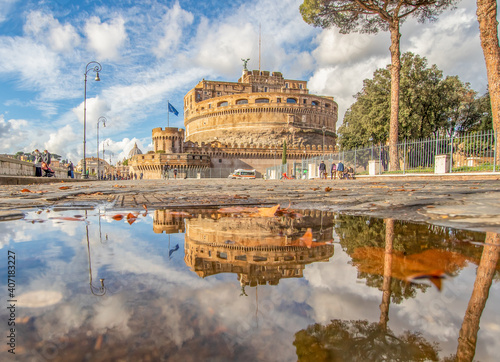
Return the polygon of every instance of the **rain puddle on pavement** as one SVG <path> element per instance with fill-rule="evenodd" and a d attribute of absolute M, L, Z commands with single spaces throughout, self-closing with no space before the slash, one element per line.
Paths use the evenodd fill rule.
<path fill-rule="evenodd" d="M 403 222 L 342 215 L 312 210 L 299 213 L 288 210 L 230 208 L 223 210 L 144 211 L 140 213 L 103 210 L 42 210 L 27 212 L 24 219 L 0 222 L 3 255 L 2 274 L 8 282 L 2 284 L 1 332 L 3 337 L 1 359 L 11 358 L 20 361 L 140 361 L 145 360 L 302 361 L 444 360 L 470 360 L 493 361 L 500 353 L 498 235 Z"/>

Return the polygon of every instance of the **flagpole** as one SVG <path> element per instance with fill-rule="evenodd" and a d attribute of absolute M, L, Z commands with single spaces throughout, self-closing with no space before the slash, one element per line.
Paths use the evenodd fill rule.
<path fill-rule="evenodd" d="M 169 105 L 169 101 L 167 98 L 167 128 L 169 128 L 169 112 L 170 114 Z"/>

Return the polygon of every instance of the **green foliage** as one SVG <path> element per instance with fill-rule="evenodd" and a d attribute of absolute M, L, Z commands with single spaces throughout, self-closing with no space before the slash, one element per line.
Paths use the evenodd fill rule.
<path fill-rule="evenodd" d="M 428 66 L 426 58 L 410 52 L 403 54 L 401 61 L 399 131 L 399 139 L 418 139 L 428 137 L 440 131 L 451 133 L 458 129 L 465 131 L 473 129 L 487 129 L 492 126 L 491 115 L 488 111 L 489 107 L 489 97 L 484 96 L 476 99 L 476 93 L 471 89 L 469 83 L 462 83 L 456 76 L 443 78 L 442 71 L 438 69 L 436 65 Z M 345 114 L 344 121 L 338 132 L 341 136 L 341 146 L 345 148 L 354 148 L 366 145 L 385 143 L 389 136 L 391 84 L 390 66 L 376 70 L 372 79 L 366 79 L 363 83 L 363 89 L 355 95 L 356 101 Z"/>
<path fill-rule="evenodd" d="M 303 4 L 299 8 L 304 21 L 314 26 L 324 28 L 337 27 L 342 34 L 347 34 L 352 32 L 371 33 L 376 33 L 380 30 L 385 31 L 389 30 L 389 25 L 403 21 L 408 16 L 417 17 L 419 22 L 431 21 L 436 20 L 438 15 L 445 9 L 456 3 L 456 0 L 422 0 L 406 1 L 402 0 L 392 1 L 375 2 L 370 0 L 304 0 Z"/>
<path fill-rule="evenodd" d="M 379 323 L 370 323 L 366 320 L 350 320 L 350 321 L 335 319 L 329 325 L 314 324 L 296 333 L 294 343 L 298 361 L 410 361 L 438 361 L 438 345 L 424 339 L 421 334 L 407 331 L 397 336 L 387 327 Z"/>
<path fill-rule="evenodd" d="M 122 165 L 127 166 L 128 166 L 128 161 L 130 160 L 126 159 L 122 162 Z"/>
<path fill-rule="evenodd" d="M 162 154 L 166 153 L 165 150 L 157 150 L 156 153 L 158 154 Z"/>

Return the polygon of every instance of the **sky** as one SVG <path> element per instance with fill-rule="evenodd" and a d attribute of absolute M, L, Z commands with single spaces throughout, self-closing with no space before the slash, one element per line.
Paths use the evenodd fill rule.
<path fill-rule="evenodd" d="M 203 79 L 236 82 L 241 75 L 244 59 L 250 58 L 247 69 L 259 69 L 259 24 L 261 37 L 261 70 L 280 71 L 286 79 L 307 80 L 310 93 L 334 97 L 339 106 L 339 127 L 346 111 L 355 100 L 353 96 L 362 89 L 363 80 L 372 77 L 374 71 L 390 64 L 389 33 L 341 35 L 336 28 L 326 29 L 316 28 L 304 22 L 299 12 L 300 0 L 234 0 L 230 1 L 168 0 L 121 1 L 113 0 L 78 1 L 64 0 L 0 0 L 0 155 L 46 149 L 76 163 L 83 157 L 84 101 L 84 76 L 87 70 L 86 123 L 87 157 L 96 156 L 98 118 L 106 117 L 105 127 L 99 122 L 100 157 L 104 146 L 106 161 L 114 163 L 125 158 L 136 142 L 144 153 L 152 149 L 152 129 L 166 126 L 183 128 L 183 96 Z M 487 91 L 486 69 L 480 43 L 475 0 L 465 0 L 458 3 L 456 9 L 443 12 L 436 22 L 421 24 L 410 18 L 401 27 L 401 53 L 409 51 L 427 58 L 429 65 L 436 64 L 445 76 L 457 75 L 481 95 Z M 101 65 L 100 82 L 94 82 L 93 60 Z M 168 101 L 180 112 L 178 116 L 167 112 Z"/>

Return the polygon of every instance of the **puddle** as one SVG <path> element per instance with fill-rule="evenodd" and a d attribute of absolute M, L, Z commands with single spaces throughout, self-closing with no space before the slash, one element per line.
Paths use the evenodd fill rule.
<path fill-rule="evenodd" d="M 292 361 L 301 360 L 442 360 L 458 354 L 460 360 L 495 360 L 500 353 L 500 317 L 497 309 L 500 304 L 498 235 L 403 222 L 342 215 L 311 210 L 300 214 L 285 210 L 278 216 L 268 218 L 266 210 L 232 208 L 220 213 L 215 210 L 151 211 L 118 213 L 104 210 L 41 210 L 28 212 L 24 219 L 0 222 L 3 256 L 2 275 L 9 275 L 8 256 L 15 255 L 15 279 L 4 284 L 3 303 L 7 306 L 14 304 L 13 311 L 2 307 L 0 314 L 3 324 L 2 360 L 13 350 L 17 361 L 188 360 Z M 6 326 L 10 318 L 16 326 Z"/>

